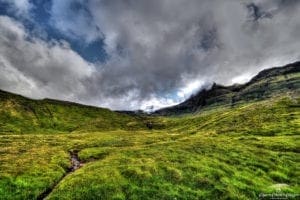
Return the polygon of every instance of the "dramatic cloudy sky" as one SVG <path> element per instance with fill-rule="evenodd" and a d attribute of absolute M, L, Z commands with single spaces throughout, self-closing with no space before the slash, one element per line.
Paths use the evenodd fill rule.
<path fill-rule="evenodd" d="M 157 108 L 174 104 L 182 101 L 201 88 L 209 87 L 214 82 L 227 85 L 246 81 L 262 69 L 289 63 L 300 59 L 300 0 L 150 0 L 0 0 L 0 89 L 18 93 L 33 98 L 52 98 L 72 101 L 111 108 L 127 110 Z"/>

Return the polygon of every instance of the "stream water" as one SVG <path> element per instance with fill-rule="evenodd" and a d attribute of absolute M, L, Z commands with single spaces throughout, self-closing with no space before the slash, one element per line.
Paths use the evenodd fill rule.
<path fill-rule="evenodd" d="M 65 176 L 62 176 L 60 180 L 55 183 L 51 188 L 49 188 L 37 197 L 37 200 L 43 200 L 47 198 L 47 197 L 54 189 L 66 176 L 80 168 L 82 165 L 82 164 L 79 159 L 77 151 L 73 151 L 71 152 L 70 153 L 70 157 L 71 165 L 69 169 L 68 169 L 64 175 Z"/>

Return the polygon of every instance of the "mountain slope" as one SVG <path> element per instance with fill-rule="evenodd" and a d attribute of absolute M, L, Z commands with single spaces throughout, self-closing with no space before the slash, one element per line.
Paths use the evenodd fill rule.
<path fill-rule="evenodd" d="M 182 103 L 178 105 L 171 107 L 165 108 L 157 111 L 153 114 L 164 115 L 171 115 L 178 114 L 191 113 L 196 112 L 200 110 L 218 106 L 233 106 L 240 103 L 261 100 L 266 99 L 271 97 L 288 93 L 299 95 L 300 91 L 300 62 L 296 62 L 282 67 L 277 67 L 261 71 L 260 73 L 253 78 L 247 83 L 242 85 L 238 85 L 228 86 L 228 87 L 215 84 L 208 90 L 204 89 L 197 94 L 191 97 Z"/>
<path fill-rule="evenodd" d="M 123 129 L 126 130 L 133 130 L 146 128 L 144 123 L 133 116 L 114 112 L 107 109 L 88 106 L 73 103 L 48 99 L 40 100 L 34 100 L 10 93 L 2 91 L 0 91 L 0 134 L 3 133 L 7 134 L 12 133 L 12 134 L 27 133 L 52 133 L 82 131 L 113 130 Z"/>

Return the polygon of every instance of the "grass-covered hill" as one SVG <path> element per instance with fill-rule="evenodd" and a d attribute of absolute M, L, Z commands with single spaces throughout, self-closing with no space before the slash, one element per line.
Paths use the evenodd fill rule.
<path fill-rule="evenodd" d="M 10 93 L 2 91 L 0 91 L 0 134 L 8 134 L 47 133 L 63 133 L 78 132 L 83 130 L 87 131 L 98 130 L 119 130 L 117 129 L 132 130 L 140 129 L 146 127 L 142 120 L 139 120 L 135 117 L 119 113 L 113 112 L 107 109 L 88 106 L 73 103 L 48 99 L 40 100 L 34 100 Z"/>
<path fill-rule="evenodd" d="M 242 100 L 232 103 L 207 104 L 192 112 L 183 112 L 179 115 L 166 116 L 160 115 L 140 116 L 117 113 L 104 109 L 51 100 L 32 100 L 1 91 L 0 142 L 0 199 L 67 199 L 135 199 L 164 199 L 171 200 L 178 199 L 269 199 L 283 197 L 287 199 L 299 199 L 300 188 L 299 184 L 300 148 L 300 98 L 298 85 L 300 80 L 299 67 L 293 68 L 297 71 L 286 73 L 287 66 L 273 71 L 264 71 L 247 84 L 239 92 L 249 92 L 244 94 L 237 92 Z M 264 88 L 263 98 L 248 98 L 247 94 L 260 88 L 257 84 Z M 287 82 L 291 85 L 290 89 L 286 87 Z M 269 82 L 267 87 L 262 83 Z"/>

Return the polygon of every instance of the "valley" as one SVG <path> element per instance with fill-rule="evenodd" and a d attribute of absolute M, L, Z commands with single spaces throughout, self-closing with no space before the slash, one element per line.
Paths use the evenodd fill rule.
<path fill-rule="evenodd" d="M 267 194 L 288 194 L 290 200 L 299 198 L 300 188 L 299 184 L 300 142 L 300 64 L 296 63 L 279 69 L 275 68 L 267 72 L 261 73 L 245 85 L 232 87 L 214 86 L 206 92 L 201 91 L 180 105 L 160 110 L 150 115 L 120 112 L 115 112 L 105 109 L 54 100 L 33 100 L 2 91 L 0 97 L 0 199 L 173 199 L 270 199 Z"/>

